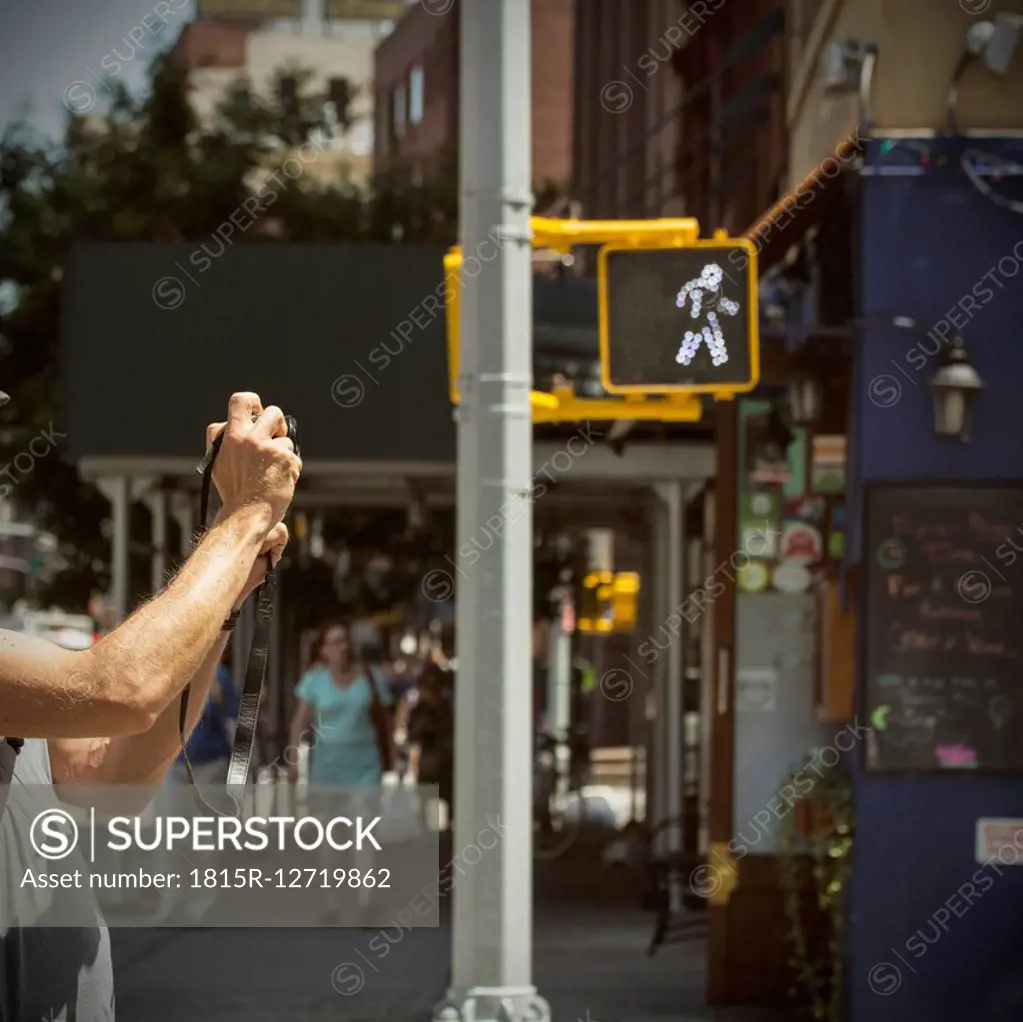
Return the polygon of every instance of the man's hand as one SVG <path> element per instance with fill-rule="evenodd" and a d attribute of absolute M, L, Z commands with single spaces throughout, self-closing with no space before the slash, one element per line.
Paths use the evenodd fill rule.
<path fill-rule="evenodd" d="M 286 525 L 280 521 L 268 534 L 258 557 L 255 562 L 235 609 L 239 608 L 253 591 L 264 581 L 268 569 L 277 565 L 281 558 L 289 540 L 289 534 Z"/>
<path fill-rule="evenodd" d="M 225 518 L 245 510 L 252 510 L 265 517 L 268 531 L 282 519 L 292 500 L 302 465 L 287 434 L 287 427 L 283 412 L 275 406 L 264 409 L 259 395 L 241 391 L 230 398 L 227 423 L 213 423 L 207 429 L 207 447 L 222 430 L 224 438 L 213 468 L 213 481 L 221 497 Z"/>

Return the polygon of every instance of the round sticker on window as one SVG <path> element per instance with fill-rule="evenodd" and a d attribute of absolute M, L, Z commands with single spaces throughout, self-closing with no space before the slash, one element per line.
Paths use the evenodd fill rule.
<path fill-rule="evenodd" d="M 769 580 L 769 570 L 765 564 L 752 560 L 748 565 L 739 570 L 736 577 L 737 584 L 742 591 L 750 593 L 762 592 L 767 588 Z"/>
<path fill-rule="evenodd" d="M 800 562 L 783 562 L 775 568 L 772 580 L 774 588 L 781 592 L 788 593 L 804 593 L 810 588 L 812 577 L 810 571 Z"/>
<path fill-rule="evenodd" d="M 789 560 L 810 563 L 821 559 L 823 551 L 823 540 L 820 530 L 813 526 L 803 522 L 790 522 L 785 525 L 783 533 L 780 556 L 780 560 Z"/>

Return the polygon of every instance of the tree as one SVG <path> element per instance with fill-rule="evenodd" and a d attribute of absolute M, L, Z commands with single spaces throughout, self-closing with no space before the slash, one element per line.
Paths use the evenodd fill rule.
<path fill-rule="evenodd" d="M 11 463 L 31 437 L 61 421 L 62 401 L 59 373 L 60 286 L 71 246 L 77 241 L 204 241 L 254 194 L 263 174 L 279 171 L 295 146 L 312 137 L 341 137 L 352 125 L 353 87 L 335 81 L 329 94 L 317 94 L 310 85 L 310 73 L 294 66 L 280 69 L 269 99 L 257 94 L 243 77 L 233 83 L 209 123 L 199 121 L 192 104 L 187 69 L 164 55 L 151 64 L 147 91 L 136 96 L 115 81 L 109 111 L 101 117 L 70 116 L 58 145 L 37 138 L 23 123 L 9 126 L 0 141 L 0 384 L 14 399 L 0 413 L 0 465 Z M 451 157 L 427 180 L 418 184 L 406 168 L 394 167 L 376 175 L 363 191 L 344 181 L 321 183 L 308 174 L 292 180 L 281 174 L 272 213 L 262 218 L 249 233 L 252 243 L 346 241 L 453 244 L 457 234 L 457 172 Z M 108 503 L 61 454 L 57 452 L 36 461 L 31 472 L 18 476 L 12 497 L 58 538 L 68 566 L 44 595 L 66 606 L 85 606 L 91 589 L 108 586 L 108 545 L 103 533 Z M 134 523 L 140 543 L 149 543 L 144 512 Z M 545 185 L 537 208 L 550 203 L 557 188 Z"/>

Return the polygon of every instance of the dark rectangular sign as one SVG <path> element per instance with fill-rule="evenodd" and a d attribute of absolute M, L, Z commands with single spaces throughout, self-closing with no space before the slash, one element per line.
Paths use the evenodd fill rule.
<path fill-rule="evenodd" d="M 75 246 L 64 282 L 61 311 L 64 402 L 63 432 L 74 457 L 193 457 L 202 447 L 206 423 L 224 418 L 228 395 L 235 390 L 254 390 L 298 419 L 305 459 L 453 463 L 456 435 L 448 393 L 442 248 L 414 245 L 245 243 L 218 247 L 214 241 L 191 244 L 92 244 Z"/>
<path fill-rule="evenodd" d="M 752 389 L 758 378 L 756 278 L 753 254 L 733 241 L 730 245 L 700 245 L 684 248 L 643 249 L 609 246 L 601 252 L 600 286 L 602 355 L 606 388 L 611 392 L 729 391 L 735 393 Z"/>
<path fill-rule="evenodd" d="M 1023 484 L 957 485 L 942 484 L 874 483 L 866 487 L 863 540 L 865 581 L 861 617 L 863 723 L 869 727 L 864 763 L 868 770 L 898 772 L 1023 770 Z"/>

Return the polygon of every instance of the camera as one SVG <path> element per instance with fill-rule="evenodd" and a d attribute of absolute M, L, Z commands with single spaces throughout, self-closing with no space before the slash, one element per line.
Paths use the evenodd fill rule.
<path fill-rule="evenodd" d="M 218 453 L 224 437 L 224 431 L 221 431 L 214 439 L 206 453 L 196 468 L 196 472 L 201 476 L 205 477 L 212 468 L 213 462 Z M 285 415 L 285 419 L 287 431 L 286 436 L 293 442 L 295 454 L 300 456 L 297 421 L 293 416 Z M 254 424 L 259 417 L 259 413 L 253 413 L 252 420 Z"/>
<path fill-rule="evenodd" d="M 300 455 L 298 436 L 298 428 L 296 419 L 290 415 L 285 415 L 285 420 L 287 428 L 286 436 L 293 442 L 296 455 Z M 254 422 L 259 418 L 258 414 L 253 414 L 252 421 Z"/>

